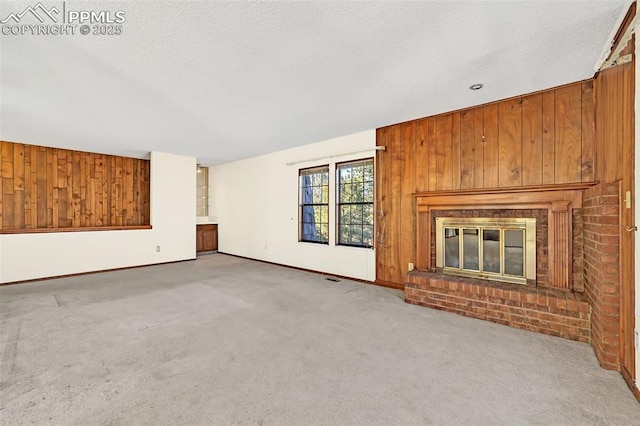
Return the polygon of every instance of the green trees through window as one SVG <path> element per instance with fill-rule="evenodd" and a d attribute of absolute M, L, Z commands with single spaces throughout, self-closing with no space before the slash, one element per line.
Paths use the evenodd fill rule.
<path fill-rule="evenodd" d="M 330 225 L 329 227 L 330 204 L 335 206 L 336 217 L 335 224 L 335 244 L 342 245 L 369 248 L 373 247 L 374 229 L 374 168 L 373 159 L 368 159 L 335 164 L 335 185 L 336 189 L 335 198 L 330 196 L 330 171 L 334 167 L 329 165 L 299 170 L 299 241 L 329 244 Z"/>
<path fill-rule="evenodd" d="M 323 166 L 310 169 L 304 169 L 299 171 L 300 203 L 300 241 L 312 242 L 328 244 L 329 238 L 329 166 Z"/>
<path fill-rule="evenodd" d="M 366 160 L 344 163 L 337 165 L 337 185 L 338 189 L 337 206 L 338 217 L 337 230 L 338 228 L 337 239 L 338 244 L 362 247 L 373 247 L 373 226 L 374 210 L 373 206 L 374 196 L 374 176 L 373 159 Z"/>

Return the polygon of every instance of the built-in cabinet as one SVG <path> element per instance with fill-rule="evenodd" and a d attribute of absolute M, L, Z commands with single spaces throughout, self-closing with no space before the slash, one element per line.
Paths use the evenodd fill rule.
<path fill-rule="evenodd" d="M 196 252 L 218 251 L 218 224 L 202 224 L 196 226 Z"/>

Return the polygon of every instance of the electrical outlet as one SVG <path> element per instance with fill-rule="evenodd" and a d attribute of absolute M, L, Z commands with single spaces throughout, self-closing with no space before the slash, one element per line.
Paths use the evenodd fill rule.
<path fill-rule="evenodd" d="M 156 252 L 160 252 L 161 251 L 161 247 L 159 246 L 160 245 L 156 246 Z"/>
<path fill-rule="evenodd" d="M 409 263 L 408 264 L 408 271 L 413 271 L 415 269 L 414 265 L 415 264 L 411 262 Z"/>

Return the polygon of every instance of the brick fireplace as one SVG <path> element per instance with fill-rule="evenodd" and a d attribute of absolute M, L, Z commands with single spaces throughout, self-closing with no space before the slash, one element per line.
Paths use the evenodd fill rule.
<path fill-rule="evenodd" d="M 589 343 L 591 334 L 591 307 L 584 292 L 583 277 L 583 241 L 582 202 L 583 192 L 594 184 L 569 184 L 530 188 L 456 191 L 445 191 L 415 194 L 417 219 L 416 251 L 417 255 L 416 269 L 405 276 L 405 300 L 409 303 L 426 306 L 516 327 Z M 437 218 L 483 218 L 505 219 L 535 219 L 535 279 L 512 282 L 504 282 L 460 275 L 437 264 L 436 222 Z"/>

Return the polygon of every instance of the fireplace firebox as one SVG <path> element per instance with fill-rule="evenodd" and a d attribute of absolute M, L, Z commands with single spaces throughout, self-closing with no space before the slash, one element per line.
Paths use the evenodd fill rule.
<path fill-rule="evenodd" d="M 436 222 L 436 269 L 444 273 L 521 284 L 535 284 L 536 276 L 536 218 L 475 218 L 437 217 Z"/>

